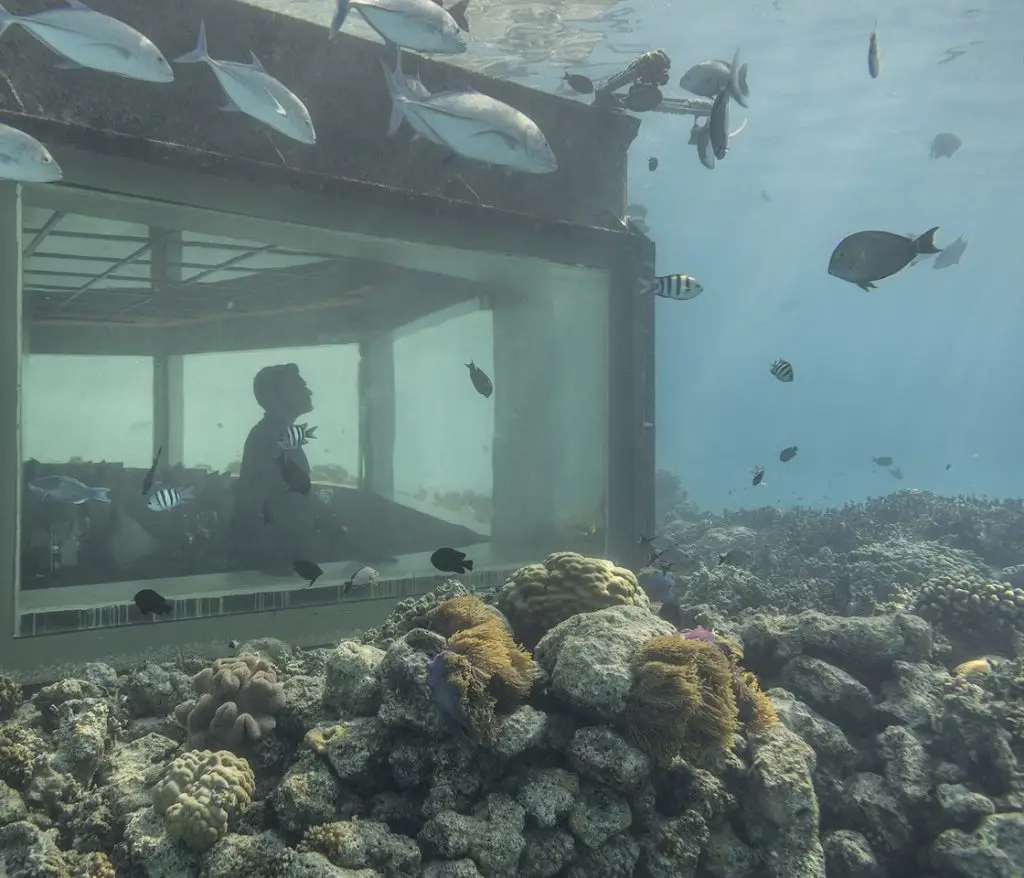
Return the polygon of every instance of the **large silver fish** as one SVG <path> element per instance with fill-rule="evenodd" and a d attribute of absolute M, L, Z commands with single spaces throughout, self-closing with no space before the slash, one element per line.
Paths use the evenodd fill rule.
<path fill-rule="evenodd" d="M 443 147 L 447 145 L 426 125 L 421 123 L 415 115 L 405 116 L 400 99 L 414 100 L 418 99 L 423 100 L 430 99 L 432 95 L 417 77 L 407 77 L 402 70 L 402 55 L 400 49 L 397 54 L 396 70 L 391 71 L 382 59 L 380 63 L 385 75 L 391 102 L 391 110 L 389 124 L 386 136 L 391 138 L 399 129 L 403 121 L 407 121 L 414 131 L 413 140 L 423 138 Z"/>
<path fill-rule="evenodd" d="M 145 36 L 121 21 L 93 10 L 80 0 L 68 0 L 66 6 L 25 16 L 12 15 L 0 5 L 0 33 L 13 25 L 21 26 L 33 37 L 66 59 L 62 67 L 84 67 L 138 80 L 161 83 L 171 82 L 174 78 L 173 70 L 158 48 Z"/>
<path fill-rule="evenodd" d="M 44 145 L 29 135 L 13 127 L 0 123 L 0 179 L 26 183 L 44 183 L 60 181 L 63 177 L 62 170 Z"/>
<path fill-rule="evenodd" d="M 42 477 L 29 482 L 28 486 L 30 491 L 40 496 L 42 500 L 47 501 L 67 503 L 79 505 L 91 500 L 108 503 L 112 502 L 108 496 L 110 488 L 104 487 L 91 487 L 70 476 L 56 474 Z"/>
<path fill-rule="evenodd" d="M 243 113 L 285 135 L 304 144 L 314 144 L 316 140 L 315 130 L 309 113 L 303 102 L 281 83 L 265 71 L 255 54 L 251 53 L 251 64 L 215 60 L 208 54 L 205 22 L 201 22 L 196 49 L 175 59 L 175 63 L 204 63 L 210 65 L 229 102 L 221 109 Z"/>
<path fill-rule="evenodd" d="M 828 267 L 829 274 L 854 284 L 865 290 L 873 289 L 877 281 L 893 275 L 909 265 L 918 255 L 941 252 L 935 247 L 933 239 L 938 227 L 933 227 L 917 238 L 884 231 L 871 230 L 859 232 L 846 237 L 837 246 L 831 255 Z"/>
<path fill-rule="evenodd" d="M 430 0 L 336 0 L 336 12 L 330 28 L 332 38 L 340 29 L 351 7 L 357 9 L 369 25 L 386 42 L 401 48 L 437 54 L 461 54 L 467 50 L 467 40 L 456 19 L 440 5 Z"/>
<path fill-rule="evenodd" d="M 557 160 L 541 130 L 529 117 L 505 103 L 468 88 L 437 93 L 426 98 L 415 98 L 394 89 L 391 93 L 393 106 L 389 130 L 396 129 L 402 118 L 406 118 L 415 130 L 431 141 L 444 145 L 454 156 L 506 167 L 528 173 L 551 173 L 558 169 Z M 389 77 L 389 88 L 399 87 L 400 76 Z"/>

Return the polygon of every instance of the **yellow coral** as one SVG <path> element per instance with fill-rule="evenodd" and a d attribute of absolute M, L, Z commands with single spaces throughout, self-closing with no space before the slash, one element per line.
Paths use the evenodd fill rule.
<path fill-rule="evenodd" d="M 168 835 L 181 840 L 189 847 L 198 850 L 207 850 L 227 833 L 230 820 L 237 813 L 248 807 L 255 789 L 254 775 L 247 761 L 227 751 L 211 751 L 201 750 L 185 753 L 173 762 L 153 792 L 154 809 L 164 815 Z"/>
<path fill-rule="evenodd" d="M 587 557 L 573 552 L 559 552 L 548 556 L 543 563 L 528 565 L 517 570 L 501 589 L 497 599 L 497 607 L 509 620 L 517 636 L 529 647 L 533 647 L 548 630 L 573 615 L 619 605 L 634 605 L 649 609 L 651 603 L 631 570 L 617 567 L 607 560 Z"/>
<path fill-rule="evenodd" d="M 733 667 L 718 646 L 700 639 L 687 640 L 674 634 L 650 638 L 638 648 L 631 662 L 635 680 L 626 721 L 627 736 L 662 765 L 675 757 L 703 750 L 726 750 L 731 746 L 739 718 L 733 684 Z"/>
<path fill-rule="evenodd" d="M 471 727 L 482 740 L 490 740 L 495 729 L 495 713 L 509 709 L 519 703 L 529 695 L 535 678 L 535 666 L 532 656 L 516 643 L 503 621 L 478 598 L 464 595 L 441 603 L 427 618 L 431 628 L 447 635 L 447 653 L 443 656 L 445 680 L 458 690 L 460 708 L 469 720 Z"/>
<path fill-rule="evenodd" d="M 328 726 L 314 728 L 308 731 L 304 737 L 304 743 L 317 754 L 324 754 L 327 744 L 335 738 L 343 736 L 346 732 L 345 726 L 338 724 Z"/>
<path fill-rule="evenodd" d="M 986 658 L 983 657 L 962 662 L 954 668 L 953 673 L 957 676 L 968 676 L 988 673 L 992 671 L 992 663 Z"/>
<path fill-rule="evenodd" d="M 68 872 L 69 878 L 116 878 L 116 872 L 113 865 L 105 853 L 99 852 L 80 853 L 76 852 L 68 852 L 65 856 L 68 860 Z"/>

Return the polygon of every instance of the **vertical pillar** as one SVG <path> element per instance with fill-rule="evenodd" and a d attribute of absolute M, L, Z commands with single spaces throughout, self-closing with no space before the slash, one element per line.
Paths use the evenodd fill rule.
<path fill-rule="evenodd" d="M 0 656 L 8 637 L 17 635 L 19 622 L 21 498 L 22 480 L 21 435 L 22 325 L 23 315 L 22 280 L 22 194 L 19 184 L 0 181 L 0 618 L 5 620 L 7 629 L 0 638 Z"/>
<path fill-rule="evenodd" d="M 182 463 L 184 434 L 183 411 L 183 357 L 170 349 L 169 340 L 173 335 L 157 332 L 158 343 L 153 353 L 153 455 L 161 445 L 164 449 L 163 461 L 170 465 Z M 158 303 L 174 295 L 174 287 L 182 278 L 182 236 L 180 231 L 151 227 L 149 231 L 151 248 L 150 284 L 153 296 Z"/>
<path fill-rule="evenodd" d="M 385 332 L 360 342 L 360 353 L 358 389 L 359 397 L 359 446 L 361 466 L 360 481 L 362 488 L 390 500 L 394 499 L 394 460 L 396 433 L 396 395 L 393 333 Z"/>

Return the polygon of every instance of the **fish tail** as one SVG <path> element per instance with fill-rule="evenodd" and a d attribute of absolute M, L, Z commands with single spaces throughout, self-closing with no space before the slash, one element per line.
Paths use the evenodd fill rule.
<path fill-rule="evenodd" d="M 174 59 L 176 63 L 201 63 L 211 61 L 207 47 L 207 40 L 205 26 L 205 20 L 201 21 L 196 47 L 191 51 Z"/>
<path fill-rule="evenodd" d="M 462 0 L 452 6 L 447 10 L 460 28 L 465 32 L 469 32 L 470 28 L 466 16 L 466 11 L 468 6 L 469 0 Z"/>
<path fill-rule="evenodd" d="M 306 430 L 305 435 L 307 439 L 317 438 L 316 435 L 316 431 L 318 428 L 318 426 L 314 426 Z"/>
<path fill-rule="evenodd" d="M 745 96 L 749 94 L 749 87 L 747 81 L 748 64 L 743 64 L 738 71 L 738 84 L 741 91 Z"/>
<path fill-rule="evenodd" d="M 718 564 L 720 565 L 724 564 L 725 561 L 727 557 L 727 554 L 724 554 L 720 553 L 718 557 Z"/>
<path fill-rule="evenodd" d="M 398 50 L 396 69 L 391 71 L 384 60 L 380 58 L 380 63 L 385 75 L 388 89 L 391 100 L 391 108 L 388 129 L 386 133 L 386 137 L 393 137 L 400 127 L 404 118 L 404 110 L 401 102 L 408 97 L 408 86 L 404 79 L 401 63 L 401 49 Z"/>
<path fill-rule="evenodd" d="M 920 254 L 936 254 L 942 251 L 936 247 L 933 240 L 935 233 L 939 227 L 933 227 L 924 233 L 914 241 L 914 247 L 916 252 Z"/>
<path fill-rule="evenodd" d="M 10 26 L 17 23 L 19 21 L 19 17 L 10 13 L 0 4 L 0 35 Z"/>
<path fill-rule="evenodd" d="M 107 487 L 95 487 L 90 489 L 91 499 L 101 502 L 110 503 L 112 502 L 108 495 L 111 489 Z"/>
<path fill-rule="evenodd" d="M 329 31 L 329 38 L 333 40 L 342 27 L 347 16 L 350 8 L 348 0 L 337 0 L 336 5 L 336 10 L 331 23 Z"/>
<path fill-rule="evenodd" d="M 193 486 L 187 486 L 180 490 L 180 500 L 183 502 L 195 499 L 195 490 Z"/>
<path fill-rule="evenodd" d="M 474 569 L 474 562 L 471 560 L 464 560 L 462 563 L 466 570 L 471 571 Z"/>

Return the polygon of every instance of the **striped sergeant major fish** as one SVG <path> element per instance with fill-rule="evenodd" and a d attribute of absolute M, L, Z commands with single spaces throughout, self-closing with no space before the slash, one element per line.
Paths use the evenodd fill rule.
<path fill-rule="evenodd" d="M 278 442 L 279 449 L 288 450 L 294 450 L 308 443 L 309 440 L 317 438 L 315 434 L 317 426 L 310 427 L 305 423 L 298 425 L 291 425 L 284 432 Z"/>
<path fill-rule="evenodd" d="M 147 499 L 146 507 L 155 512 L 166 511 L 176 508 L 189 501 L 194 499 L 194 489 L 191 485 L 183 488 L 163 488 L 153 491 Z"/>
<path fill-rule="evenodd" d="M 770 373 L 780 381 L 788 383 L 794 381 L 794 370 L 792 365 L 788 362 L 782 359 L 777 359 L 771 364 Z"/>
<path fill-rule="evenodd" d="M 703 291 L 703 285 L 692 276 L 684 274 L 675 274 L 653 278 L 647 292 L 652 292 L 657 296 L 670 299 L 681 300 L 693 299 Z"/>

